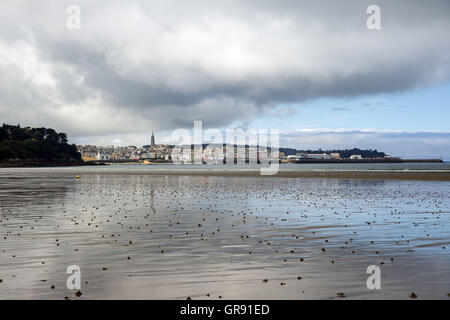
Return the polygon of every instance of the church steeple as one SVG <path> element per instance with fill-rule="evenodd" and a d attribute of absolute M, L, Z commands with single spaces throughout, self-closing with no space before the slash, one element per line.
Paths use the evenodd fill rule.
<path fill-rule="evenodd" d="M 152 128 L 151 144 L 151 147 L 155 147 L 155 143 L 154 132 Z"/>

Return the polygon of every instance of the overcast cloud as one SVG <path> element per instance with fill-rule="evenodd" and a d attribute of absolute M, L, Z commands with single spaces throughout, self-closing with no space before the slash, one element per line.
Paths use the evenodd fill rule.
<path fill-rule="evenodd" d="M 205 127 L 224 127 L 233 124 L 244 124 L 284 103 L 299 103 L 318 98 L 353 97 L 369 94 L 401 92 L 450 81 L 450 4 L 448 0 L 420 1 L 375 1 L 382 10 L 382 32 L 371 32 L 366 27 L 366 9 L 373 1 L 192 1 L 4 1 L 0 2 L 0 114 L 3 122 L 45 126 L 68 132 L 72 138 L 123 136 L 146 134 L 151 130 L 169 130 L 181 127 L 192 127 L 193 120 L 203 120 Z M 81 30 L 66 29 L 66 7 L 75 3 L 81 7 Z"/>

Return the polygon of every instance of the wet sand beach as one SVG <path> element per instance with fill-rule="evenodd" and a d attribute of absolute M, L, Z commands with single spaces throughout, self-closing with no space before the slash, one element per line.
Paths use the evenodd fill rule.
<path fill-rule="evenodd" d="M 309 164 L 281 164 L 274 175 L 261 175 L 261 168 L 268 168 L 268 166 L 256 165 L 177 165 L 170 164 L 144 165 L 137 164 L 133 165 L 120 164 L 105 166 L 37 168 L 0 168 L 0 175 L 7 175 L 16 173 L 25 174 L 86 174 L 141 175 L 190 176 L 211 176 L 283 178 L 314 178 L 337 179 L 404 180 L 439 181 L 450 181 L 450 163 L 427 164 L 418 163 L 414 164 L 331 164 L 319 165 Z"/>
<path fill-rule="evenodd" d="M 368 179 L 305 178 L 277 177 L 193 174 L 187 175 L 83 172 L 77 180 L 72 172 L 23 172 L 19 170 L 0 176 L 0 299 L 185 299 L 189 297 L 193 299 L 411 299 L 412 292 L 420 299 L 450 299 L 450 218 L 449 181 L 435 181 Z M 81 270 L 81 295 L 66 287 L 66 267 L 77 264 Z M 369 290 L 366 285 L 368 265 L 380 266 L 381 272 L 381 290 Z"/>
<path fill-rule="evenodd" d="M 388 180 L 408 180 L 443 181 L 450 181 L 450 172 L 446 171 L 439 172 L 433 171 L 357 171 L 280 171 L 273 175 L 261 175 L 259 171 L 232 171 L 234 170 L 222 171 L 219 170 L 215 171 L 197 169 L 199 170 L 165 170 L 151 171 L 145 170 L 133 172 L 134 174 L 147 175 L 164 175 L 187 176 L 214 176 L 247 177 L 264 177 L 287 178 L 320 178 L 343 179 L 365 179 Z M 101 174 L 129 174 L 129 170 L 114 170 L 110 171 L 102 169 Z M 87 174 L 99 174 L 97 170 L 83 172 Z"/>

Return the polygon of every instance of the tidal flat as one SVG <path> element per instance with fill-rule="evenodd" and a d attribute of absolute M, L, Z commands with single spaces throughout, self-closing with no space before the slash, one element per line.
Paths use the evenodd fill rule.
<path fill-rule="evenodd" d="M 187 299 L 360 299 L 411 299 L 411 295 L 417 299 L 450 299 L 450 181 L 367 180 L 261 177 L 116 174 L 80 174 L 79 180 L 70 172 L 37 172 L 3 172 L 0 177 L 0 299 Z M 81 290 L 68 290 L 66 268 L 72 265 L 80 266 L 81 274 Z M 380 266 L 381 273 L 381 289 L 367 289 L 368 265 Z"/>

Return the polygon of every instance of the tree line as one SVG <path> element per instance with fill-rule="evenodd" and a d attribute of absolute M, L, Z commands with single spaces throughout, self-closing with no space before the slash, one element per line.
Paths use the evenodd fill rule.
<path fill-rule="evenodd" d="M 3 124 L 0 128 L 0 161 L 17 160 L 46 161 L 60 161 L 81 162 L 81 154 L 79 153 L 75 144 L 69 144 L 67 135 L 64 133 L 59 133 L 50 128 L 43 128 L 20 127 L 20 125 L 11 125 Z"/>

